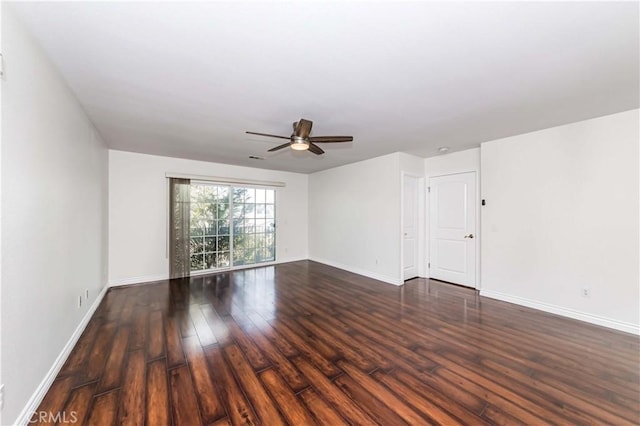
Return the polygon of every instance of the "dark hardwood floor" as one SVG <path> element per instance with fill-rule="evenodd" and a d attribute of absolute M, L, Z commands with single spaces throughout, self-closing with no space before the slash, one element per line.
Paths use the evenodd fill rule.
<path fill-rule="evenodd" d="M 276 266 L 112 289 L 108 292 L 38 410 L 75 416 L 80 424 L 216 425 L 261 424 L 265 425 L 348 424 L 417 425 L 424 424 L 579 424 L 616 425 L 640 423 L 639 376 L 639 337 L 477 296 L 474 290 L 422 279 L 414 280 L 399 288 L 313 262 L 303 261 Z"/>

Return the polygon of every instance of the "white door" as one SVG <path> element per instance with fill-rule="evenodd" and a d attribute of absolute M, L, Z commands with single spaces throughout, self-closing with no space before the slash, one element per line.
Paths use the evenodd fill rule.
<path fill-rule="evenodd" d="M 418 214 L 419 178 L 408 175 L 403 175 L 403 270 L 403 280 L 407 280 L 418 276 Z"/>
<path fill-rule="evenodd" d="M 469 172 L 430 178 L 429 208 L 430 212 L 429 226 L 430 246 L 430 277 L 436 279 L 476 288 L 476 243 L 477 239 L 476 228 L 476 177 L 475 172 Z"/>

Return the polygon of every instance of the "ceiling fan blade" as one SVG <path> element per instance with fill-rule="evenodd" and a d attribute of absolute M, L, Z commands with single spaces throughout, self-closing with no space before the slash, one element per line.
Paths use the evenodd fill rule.
<path fill-rule="evenodd" d="M 279 150 L 287 147 L 290 146 L 290 142 L 283 144 L 273 148 L 269 149 L 268 152 L 271 152 Z"/>
<path fill-rule="evenodd" d="M 329 143 L 348 142 L 352 142 L 354 137 L 350 136 L 317 136 L 315 137 L 311 137 L 310 136 L 309 141 L 315 143 Z"/>
<path fill-rule="evenodd" d="M 262 136 L 278 138 L 285 139 L 289 140 L 290 138 L 291 137 L 275 135 L 263 133 L 254 132 L 246 131 L 247 134 L 257 135 Z"/>
<path fill-rule="evenodd" d="M 323 150 L 318 146 L 312 143 L 309 143 L 309 148 L 307 149 L 317 155 L 320 155 L 324 153 L 324 150 Z"/>
<path fill-rule="evenodd" d="M 308 138 L 311 131 L 312 125 L 312 121 L 304 119 L 300 119 L 298 122 L 294 131 L 295 136 L 297 136 L 303 138 Z"/>

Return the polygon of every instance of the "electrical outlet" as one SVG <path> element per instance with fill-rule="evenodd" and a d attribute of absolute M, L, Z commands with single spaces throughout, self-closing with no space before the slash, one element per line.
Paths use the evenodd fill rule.
<path fill-rule="evenodd" d="M 79 296 L 78 299 L 78 308 L 81 308 L 82 306 L 82 296 Z"/>
<path fill-rule="evenodd" d="M 586 298 L 590 297 L 591 293 L 591 289 L 587 287 L 584 287 L 582 290 L 582 296 Z"/>
<path fill-rule="evenodd" d="M 4 391 L 5 385 L 3 384 L 1 385 L 0 386 L 0 412 L 3 408 L 4 404 Z"/>
<path fill-rule="evenodd" d="M 85 300 L 88 300 L 89 298 L 89 291 L 87 288 L 85 291 Z"/>

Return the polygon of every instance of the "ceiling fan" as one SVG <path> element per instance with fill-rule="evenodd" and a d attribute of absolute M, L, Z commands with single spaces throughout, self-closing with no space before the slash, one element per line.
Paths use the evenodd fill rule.
<path fill-rule="evenodd" d="M 317 155 L 325 153 L 320 147 L 315 144 L 320 143 L 330 143 L 349 142 L 353 141 L 353 136 L 310 136 L 312 125 L 312 121 L 304 119 L 298 121 L 293 123 L 293 132 L 290 137 L 248 131 L 245 133 L 290 140 L 286 143 L 268 150 L 268 152 L 276 151 L 290 146 L 293 150 L 308 150 Z"/>

